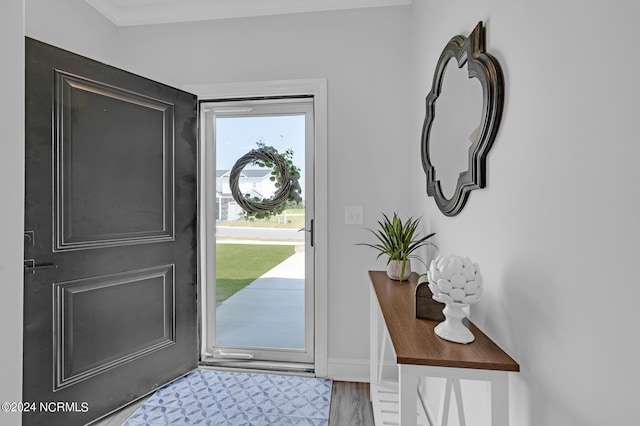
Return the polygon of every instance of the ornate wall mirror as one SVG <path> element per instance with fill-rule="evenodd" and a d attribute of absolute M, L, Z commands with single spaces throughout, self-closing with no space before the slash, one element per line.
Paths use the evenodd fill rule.
<path fill-rule="evenodd" d="M 427 182 L 427 195 L 433 196 L 438 207 L 447 216 L 457 215 L 465 205 L 471 190 L 486 187 L 486 156 L 496 136 L 502 114 L 504 98 L 504 79 L 500 65 L 496 59 L 485 51 L 485 29 L 480 21 L 468 38 L 461 35 L 454 36 L 445 47 L 437 63 L 431 90 L 426 98 L 426 115 L 423 128 L 421 154 Z"/>

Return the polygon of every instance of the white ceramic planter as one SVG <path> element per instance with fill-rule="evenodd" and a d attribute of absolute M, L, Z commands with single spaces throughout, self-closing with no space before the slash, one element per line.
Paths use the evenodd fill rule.
<path fill-rule="evenodd" d="M 403 281 L 408 279 L 411 274 L 411 266 L 410 261 L 408 258 L 406 261 L 404 274 L 401 278 L 402 261 L 397 260 L 393 260 L 388 263 L 387 268 L 387 275 L 390 279 L 395 280 L 399 280 Z"/>

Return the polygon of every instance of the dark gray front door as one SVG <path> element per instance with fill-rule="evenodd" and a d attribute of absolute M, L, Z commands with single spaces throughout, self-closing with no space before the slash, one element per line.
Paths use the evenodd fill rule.
<path fill-rule="evenodd" d="M 73 425 L 91 422 L 197 367 L 198 348 L 196 302 L 196 201 L 197 189 L 196 98 L 192 95 L 28 38 L 26 42 L 26 167 L 24 321 L 24 401 L 32 403 L 22 417 L 25 425 Z"/>

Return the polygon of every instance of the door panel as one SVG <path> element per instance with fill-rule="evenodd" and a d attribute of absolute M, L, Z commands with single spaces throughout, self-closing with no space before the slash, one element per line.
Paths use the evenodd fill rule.
<path fill-rule="evenodd" d="M 198 358 L 196 300 L 196 201 L 197 187 L 196 100 L 193 95 L 27 38 L 26 93 L 25 258 L 25 262 L 23 395 L 26 402 L 69 402 L 65 410 L 24 412 L 24 425 L 81 425 L 103 416 L 197 367 Z"/>
<path fill-rule="evenodd" d="M 175 332 L 173 265 L 144 270 L 76 280 L 54 284 L 54 364 L 56 381 L 54 385 L 55 390 L 89 378 L 151 352 L 176 343 Z M 141 304 L 141 299 L 147 303 Z"/>
<path fill-rule="evenodd" d="M 150 240 L 173 240 L 173 152 L 172 148 L 174 109 L 171 104 L 55 70 L 55 157 L 56 250 L 119 245 L 126 241 L 134 243 Z M 135 126 L 123 126 L 122 123 L 135 123 Z"/>

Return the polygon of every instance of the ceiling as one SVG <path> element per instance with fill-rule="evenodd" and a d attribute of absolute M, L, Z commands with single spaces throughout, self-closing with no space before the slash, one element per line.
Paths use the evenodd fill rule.
<path fill-rule="evenodd" d="M 409 5 L 413 0 L 85 0 L 92 6 L 117 26 L 125 26 L 221 19 L 321 11 L 351 9 L 373 7 Z"/>

